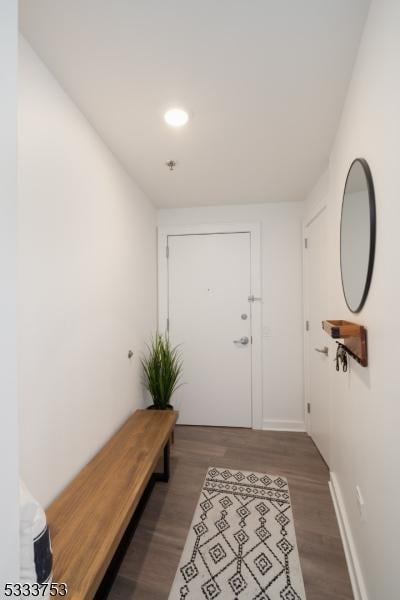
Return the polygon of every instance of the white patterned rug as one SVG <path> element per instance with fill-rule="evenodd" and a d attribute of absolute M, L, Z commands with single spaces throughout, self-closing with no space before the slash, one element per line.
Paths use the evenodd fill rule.
<path fill-rule="evenodd" d="M 296 541 L 288 484 L 285 478 L 237 470 L 209 467 L 170 595 L 168 600 L 306 600 Z"/>

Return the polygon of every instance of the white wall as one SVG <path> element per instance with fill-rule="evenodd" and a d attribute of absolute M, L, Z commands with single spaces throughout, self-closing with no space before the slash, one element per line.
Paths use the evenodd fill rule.
<path fill-rule="evenodd" d="M 34 493 L 46 506 L 111 435 L 128 415 L 143 402 L 138 356 L 156 325 L 156 217 L 154 208 L 116 161 L 111 153 L 26 42 L 21 38 L 19 81 L 19 247 L 19 381 L 22 475 Z M 131 362 L 126 356 L 130 348 L 136 352 Z"/>
<path fill-rule="evenodd" d="M 17 4 L 14 0 L 3 0 L 0 4 L 0 182 L 0 365 L 0 477 L 1 484 L 0 503 L 1 528 L 0 543 L 0 589 L 4 589 L 4 583 L 18 580 L 19 569 L 18 554 L 18 536 L 19 532 L 18 509 L 18 438 L 16 365 L 17 361 L 16 284 L 16 222 L 17 188 L 17 40 L 18 25 Z"/>
<path fill-rule="evenodd" d="M 307 217 L 326 196 L 328 204 L 329 237 L 327 241 L 326 266 L 330 273 L 329 305 L 325 308 L 328 318 L 346 319 L 361 323 L 368 328 L 369 368 L 364 368 L 352 361 L 349 374 L 337 374 L 332 363 L 330 376 L 331 402 L 333 418 L 331 436 L 332 478 L 341 506 L 342 516 L 348 520 L 347 534 L 354 547 L 355 570 L 359 577 L 360 597 L 376 600 L 395 600 L 399 597 L 398 582 L 398 566 L 400 530 L 399 506 L 400 488 L 399 468 L 400 460 L 400 380 L 398 363 L 400 331 L 398 308 L 400 304 L 399 246 L 400 198 L 399 169 L 400 142 L 400 4 L 397 0 L 373 0 L 341 121 L 331 157 L 328 173 L 314 191 L 307 202 Z M 347 309 L 342 291 L 340 275 L 340 210 L 345 179 L 350 164 L 355 157 L 365 157 L 370 165 L 375 186 L 377 209 L 377 240 L 375 266 L 370 293 L 363 310 L 355 316 Z M 360 486 L 365 502 L 365 520 L 360 516 L 355 499 L 355 485 Z"/>
<path fill-rule="evenodd" d="M 274 203 L 249 205 L 159 210 L 158 221 L 160 226 L 173 225 L 240 223 L 262 223 L 262 278 L 263 300 L 263 420 L 265 428 L 304 430 L 303 371 L 302 326 L 301 223 L 304 205 L 300 203 Z"/>

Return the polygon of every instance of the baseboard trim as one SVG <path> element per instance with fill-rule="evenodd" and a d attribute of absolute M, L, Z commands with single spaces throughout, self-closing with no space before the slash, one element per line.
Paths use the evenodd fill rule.
<path fill-rule="evenodd" d="M 354 596 L 354 600 L 368 600 L 365 584 L 353 537 L 351 532 L 350 525 L 340 488 L 337 478 L 334 472 L 330 472 L 330 477 L 329 486 L 339 526 L 342 541 Z"/>
<path fill-rule="evenodd" d="M 300 432 L 305 432 L 306 430 L 304 421 L 281 420 L 272 420 L 264 419 L 262 429 L 265 430 L 279 431 Z"/>

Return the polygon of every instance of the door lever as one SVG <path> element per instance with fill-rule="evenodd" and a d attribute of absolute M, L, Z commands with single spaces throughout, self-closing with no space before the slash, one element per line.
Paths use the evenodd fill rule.
<path fill-rule="evenodd" d="M 328 356 L 329 350 L 327 346 L 323 346 L 325 347 L 321 349 L 317 348 L 314 348 L 315 351 L 323 354 L 327 356 Z"/>
<path fill-rule="evenodd" d="M 247 336 L 243 336 L 245 337 L 242 337 L 238 340 L 233 340 L 233 343 L 238 344 L 247 345 L 249 342 L 249 338 Z"/>

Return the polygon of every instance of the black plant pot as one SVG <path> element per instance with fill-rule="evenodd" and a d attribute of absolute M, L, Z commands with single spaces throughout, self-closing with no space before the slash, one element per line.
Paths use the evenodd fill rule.
<path fill-rule="evenodd" d="M 148 405 L 147 410 L 174 410 L 173 406 L 171 404 L 167 404 L 164 408 L 158 408 L 153 404 L 149 406 Z"/>

